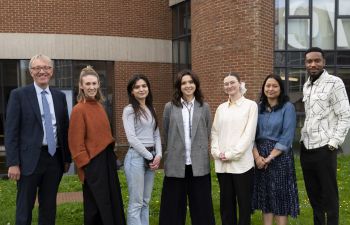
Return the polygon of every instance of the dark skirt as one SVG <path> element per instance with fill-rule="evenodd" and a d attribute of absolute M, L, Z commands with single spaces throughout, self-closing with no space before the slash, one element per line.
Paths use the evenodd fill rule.
<path fill-rule="evenodd" d="M 289 215 L 296 218 L 299 213 L 299 204 L 295 170 L 294 163 L 294 158 L 292 150 L 284 153 L 272 160 L 266 169 L 258 169 L 256 166 L 254 180 L 254 187 L 252 205 L 253 210 L 259 209 L 264 213 L 271 213 L 280 216 L 285 216 Z M 257 144 L 257 148 L 260 155 L 264 157 L 267 157 L 273 149 L 277 141 L 265 140 L 260 140 Z"/>
<path fill-rule="evenodd" d="M 109 145 L 107 148 L 91 160 L 84 170 L 85 174 L 85 180 L 83 186 L 84 208 L 84 224 L 87 225 L 126 225 L 123 204 L 119 180 L 116 167 L 116 157 L 113 150 L 113 146 Z"/>

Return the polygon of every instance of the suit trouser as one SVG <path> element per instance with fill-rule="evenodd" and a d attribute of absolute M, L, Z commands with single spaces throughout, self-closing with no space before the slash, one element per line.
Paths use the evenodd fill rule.
<path fill-rule="evenodd" d="M 16 216 L 16 225 L 31 225 L 32 213 L 37 193 L 38 194 L 39 212 L 38 225 L 51 225 L 55 224 L 56 212 L 56 200 L 58 188 L 63 173 L 63 169 L 60 160 L 59 150 L 57 150 L 53 158 L 46 150 L 41 151 L 39 160 L 33 174 L 27 176 L 22 174 L 17 184 Z"/>
<path fill-rule="evenodd" d="M 339 201 L 337 179 L 337 151 L 330 151 L 327 145 L 316 149 L 307 150 L 303 144 L 301 144 L 301 150 L 300 157 L 306 190 L 313 210 L 314 225 L 338 225 L 339 221 Z"/>
<path fill-rule="evenodd" d="M 253 180 L 254 170 L 253 168 L 242 174 L 221 173 L 217 173 L 220 189 L 220 209 L 222 224 L 225 225 L 251 225 L 251 206 L 253 186 Z M 238 204 L 239 212 L 239 216 L 237 220 L 237 202 Z"/>
<path fill-rule="evenodd" d="M 192 166 L 188 165 L 187 164 L 185 172 L 185 178 L 164 177 L 161 201 L 160 212 L 159 225 L 184 225 L 186 220 L 187 206 L 187 195 L 189 202 L 189 207 L 192 225 L 215 225 L 215 219 L 213 211 L 211 188 L 211 181 L 210 174 L 198 177 L 194 177 L 192 171 Z"/>
<path fill-rule="evenodd" d="M 122 199 L 119 180 L 116 168 L 116 158 L 112 149 L 109 145 L 106 150 L 103 151 L 91 160 L 89 164 L 85 166 L 84 170 L 85 174 L 85 180 L 83 186 L 84 214 L 84 225 L 126 225 Z"/>

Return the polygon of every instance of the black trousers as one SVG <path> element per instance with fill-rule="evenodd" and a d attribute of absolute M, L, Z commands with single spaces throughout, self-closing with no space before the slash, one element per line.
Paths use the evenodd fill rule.
<path fill-rule="evenodd" d="M 83 186 L 84 212 L 84 225 L 126 225 L 121 192 L 116 166 L 116 158 L 112 147 L 110 146 L 90 161 L 90 163 L 84 168 L 85 176 L 85 180 Z"/>
<path fill-rule="evenodd" d="M 192 171 L 192 166 L 188 165 L 187 164 L 185 172 L 185 178 L 164 177 L 161 201 L 160 212 L 159 225 L 184 225 L 186 220 L 187 204 L 187 196 L 189 201 L 189 207 L 192 225 L 215 225 L 215 219 L 213 210 L 211 190 L 211 181 L 210 174 L 198 177 L 194 177 Z"/>
<path fill-rule="evenodd" d="M 337 179 L 337 151 L 330 151 L 327 145 L 316 149 L 307 150 L 303 144 L 301 144 L 301 150 L 300 157 L 306 190 L 313 210 L 314 225 L 339 225 L 339 201 Z"/>
<path fill-rule="evenodd" d="M 242 174 L 221 173 L 217 173 L 220 189 L 220 211 L 221 215 L 222 225 L 251 225 L 251 206 L 253 186 L 253 180 L 254 170 L 253 168 Z M 238 203 L 239 215 L 237 218 L 237 204 Z"/>
<path fill-rule="evenodd" d="M 40 156 L 37 166 L 33 174 L 27 176 L 21 175 L 20 179 L 17 183 L 16 217 L 16 225 L 31 225 L 32 217 L 32 210 L 34 206 L 36 195 L 38 195 L 39 210 L 38 225 L 54 225 L 56 216 L 56 200 L 58 188 L 60 182 L 63 174 L 63 168 L 61 162 L 60 155 L 56 154 L 52 157 L 47 151 L 47 149 L 43 149 Z M 56 153 L 60 151 L 57 149 Z"/>

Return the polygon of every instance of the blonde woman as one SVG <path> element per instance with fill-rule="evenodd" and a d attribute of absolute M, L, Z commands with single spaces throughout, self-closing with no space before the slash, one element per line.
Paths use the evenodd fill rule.
<path fill-rule="evenodd" d="M 116 168 L 116 158 L 114 152 L 114 140 L 107 115 L 102 104 L 104 99 L 100 87 L 99 74 L 91 67 L 89 66 L 81 70 L 79 82 L 79 91 L 77 99 L 78 103 L 74 107 L 72 111 L 69 129 L 68 138 L 69 145 L 72 157 L 78 169 L 78 174 L 80 179 L 83 184 L 84 212 L 84 225 L 90 225 L 100 224 L 107 225 L 125 225 L 125 220 L 119 181 Z"/>

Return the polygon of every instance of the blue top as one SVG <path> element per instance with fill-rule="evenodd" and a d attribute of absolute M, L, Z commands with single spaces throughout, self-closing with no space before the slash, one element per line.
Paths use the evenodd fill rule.
<path fill-rule="evenodd" d="M 281 151 L 286 152 L 290 150 L 294 137 L 296 125 L 296 114 L 295 109 L 293 104 L 287 101 L 283 106 L 283 107 L 278 109 L 274 109 L 270 112 L 266 110 L 263 112 L 261 112 L 261 107 L 259 107 L 258 122 L 256 136 L 256 141 L 263 139 L 267 139 L 271 140 L 276 141 L 275 148 Z"/>

